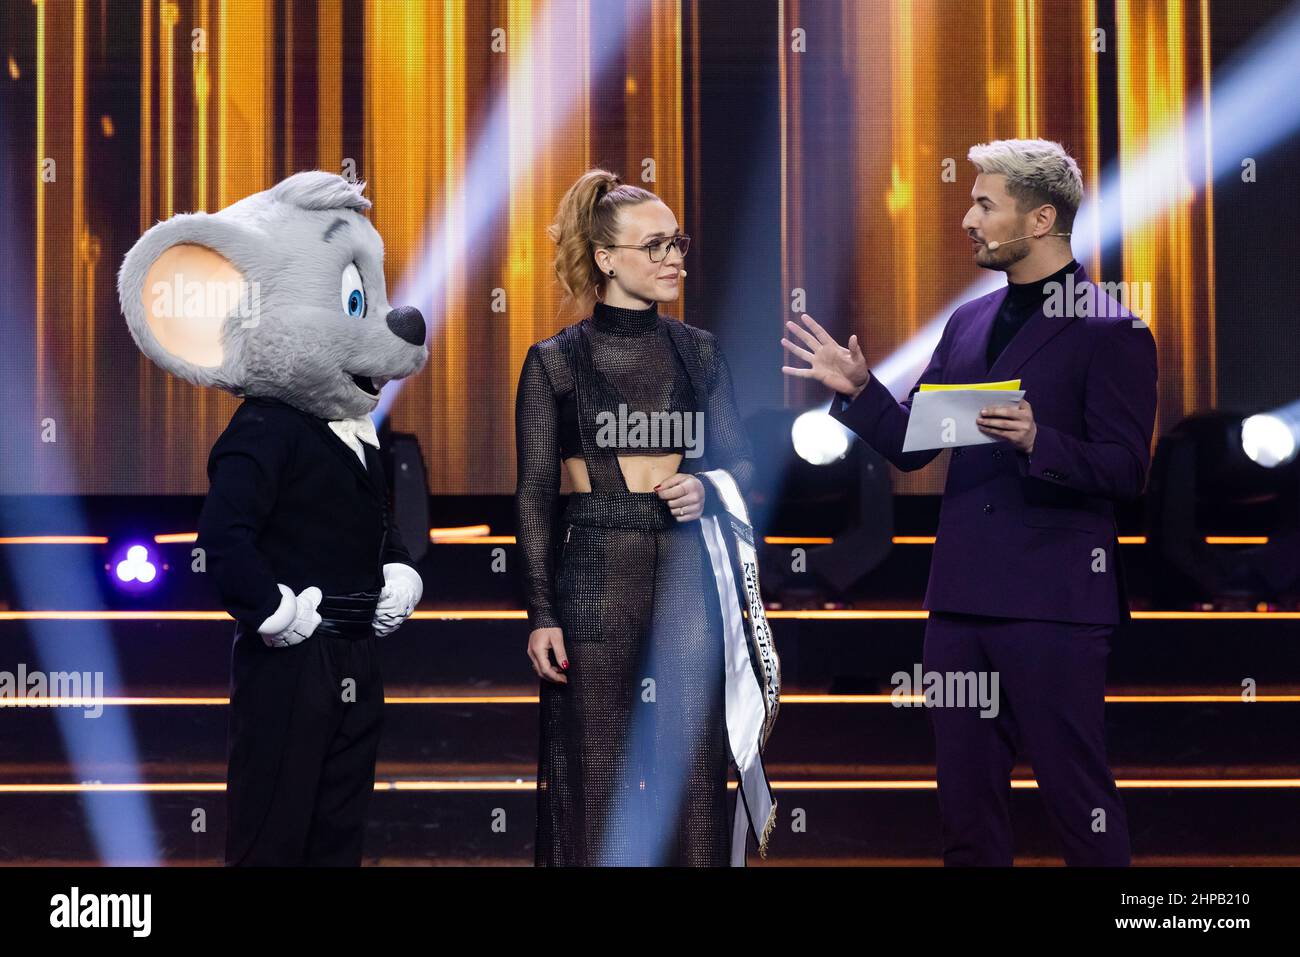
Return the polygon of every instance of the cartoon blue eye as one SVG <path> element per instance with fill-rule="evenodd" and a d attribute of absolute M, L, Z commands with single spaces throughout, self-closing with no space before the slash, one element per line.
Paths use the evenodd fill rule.
<path fill-rule="evenodd" d="M 366 303 L 365 294 L 359 271 L 355 263 L 350 263 L 343 271 L 341 279 L 341 298 L 343 311 L 349 316 L 358 318 L 364 316 L 366 311 Z"/>

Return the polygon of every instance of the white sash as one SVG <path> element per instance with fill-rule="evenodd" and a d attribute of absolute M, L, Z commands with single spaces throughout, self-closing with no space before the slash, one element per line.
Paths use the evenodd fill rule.
<path fill-rule="evenodd" d="M 705 513 L 699 521 L 714 573 L 723 620 L 725 664 L 725 709 L 730 750 L 740 778 L 731 847 L 731 866 L 745 866 L 747 831 L 753 830 L 761 856 L 765 857 L 769 838 L 775 823 L 776 804 L 763 765 L 761 753 L 779 708 L 779 663 L 765 615 L 759 588 L 757 556 L 747 510 L 735 482 L 726 470 L 719 469 L 698 473 L 698 478 L 711 481 L 726 512 L 715 515 Z"/>

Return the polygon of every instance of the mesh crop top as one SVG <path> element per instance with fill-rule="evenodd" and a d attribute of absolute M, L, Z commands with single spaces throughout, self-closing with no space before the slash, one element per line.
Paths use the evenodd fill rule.
<path fill-rule="evenodd" d="M 530 346 L 521 371 L 516 399 L 516 515 L 530 628 L 560 627 L 553 608 L 553 536 L 562 457 L 582 456 L 573 373 L 557 335 Z M 690 380 L 665 323 L 677 321 L 660 315 L 655 304 L 643 310 L 623 309 L 596 302 L 590 319 L 580 324 L 579 333 L 586 336 L 594 370 L 632 412 L 695 411 Z M 683 458 L 678 471 L 689 473 L 703 467 L 727 469 L 743 495 L 749 491 L 753 473 L 752 450 L 736 407 L 730 371 L 713 335 L 705 330 L 687 326 L 696 343 L 708 390 L 701 400 L 703 458 Z M 660 442 L 652 448 L 618 443 L 623 454 L 655 454 L 674 450 L 671 443 Z M 596 408 L 600 397 L 583 395 L 584 407 Z"/>
<path fill-rule="evenodd" d="M 625 404 L 628 415 L 640 413 L 647 417 L 656 412 L 680 413 L 679 418 L 695 411 L 693 394 L 687 373 L 669 339 L 668 331 L 654 304 L 644 310 L 621 309 L 596 302 L 591 319 L 589 340 L 597 374 L 603 377 L 613 394 Z M 614 431 L 614 451 L 626 454 L 646 454 L 685 453 L 685 440 L 682 430 L 647 431 L 641 440 L 629 435 L 629 430 Z M 583 455 L 578 423 L 577 393 L 571 389 L 559 400 L 559 442 L 561 459 Z M 613 422 L 618 422 L 619 409 L 598 407 L 598 411 L 609 413 Z"/>

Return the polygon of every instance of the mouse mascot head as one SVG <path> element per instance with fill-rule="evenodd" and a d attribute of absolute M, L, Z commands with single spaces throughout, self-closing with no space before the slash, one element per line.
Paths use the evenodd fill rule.
<path fill-rule="evenodd" d="M 296 173 L 268 190 L 251 195 L 216 213 L 181 213 L 150 228 L 127 253 L 117 279 L 121 306 L 135 343 L 157 365 L 192 384 L 221 388 L 238 396 L 273 397 L 324 420 L 354 418 L 374 411 L 384 382 L 417 373 L 428 357 L 423 316 L 413 307 L 391 308 L 386 295 L 382 240 L 364 213 L 372 204 L 361 194 L 364 187 L 325 171 Z"/>

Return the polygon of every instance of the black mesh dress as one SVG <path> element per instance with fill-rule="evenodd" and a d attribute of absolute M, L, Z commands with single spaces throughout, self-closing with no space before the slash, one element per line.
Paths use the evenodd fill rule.
<path fill-rule="evenodd" d="M 744 493 L 753 472 L 750 447 L 735 406 L 729 370 L 712 334 L 659 315 L 656 308 L 627 310 L 596 303 L 592 316 L 529 348 L 521 374 L 516 407 L 518 474 L 516 501 L 530 628 L 561 627 L 568 656 L 567 685 L 540 680 L 541 700 L 536 863 L 540 865 L 727 865 L 729 858 L 733 807 L 726 788 L 731 766 L 723 706 L 723 640 L 718 598 L 698 521 L 678 522 L 657 494 L 628 492 L 616 455 L 671 451 L 673 446 L 639 447 L 633 437 L 621 449 L 599 432 L 602 410 L 617 420 L 620 402 L 627 412 L 702 414 L 701 456 L 682 458 L 681 473 L 726 468 Z M 558 531 L 554 525 L 562 457 L 583 455 L 593 491 L 571 494 Z"/>

